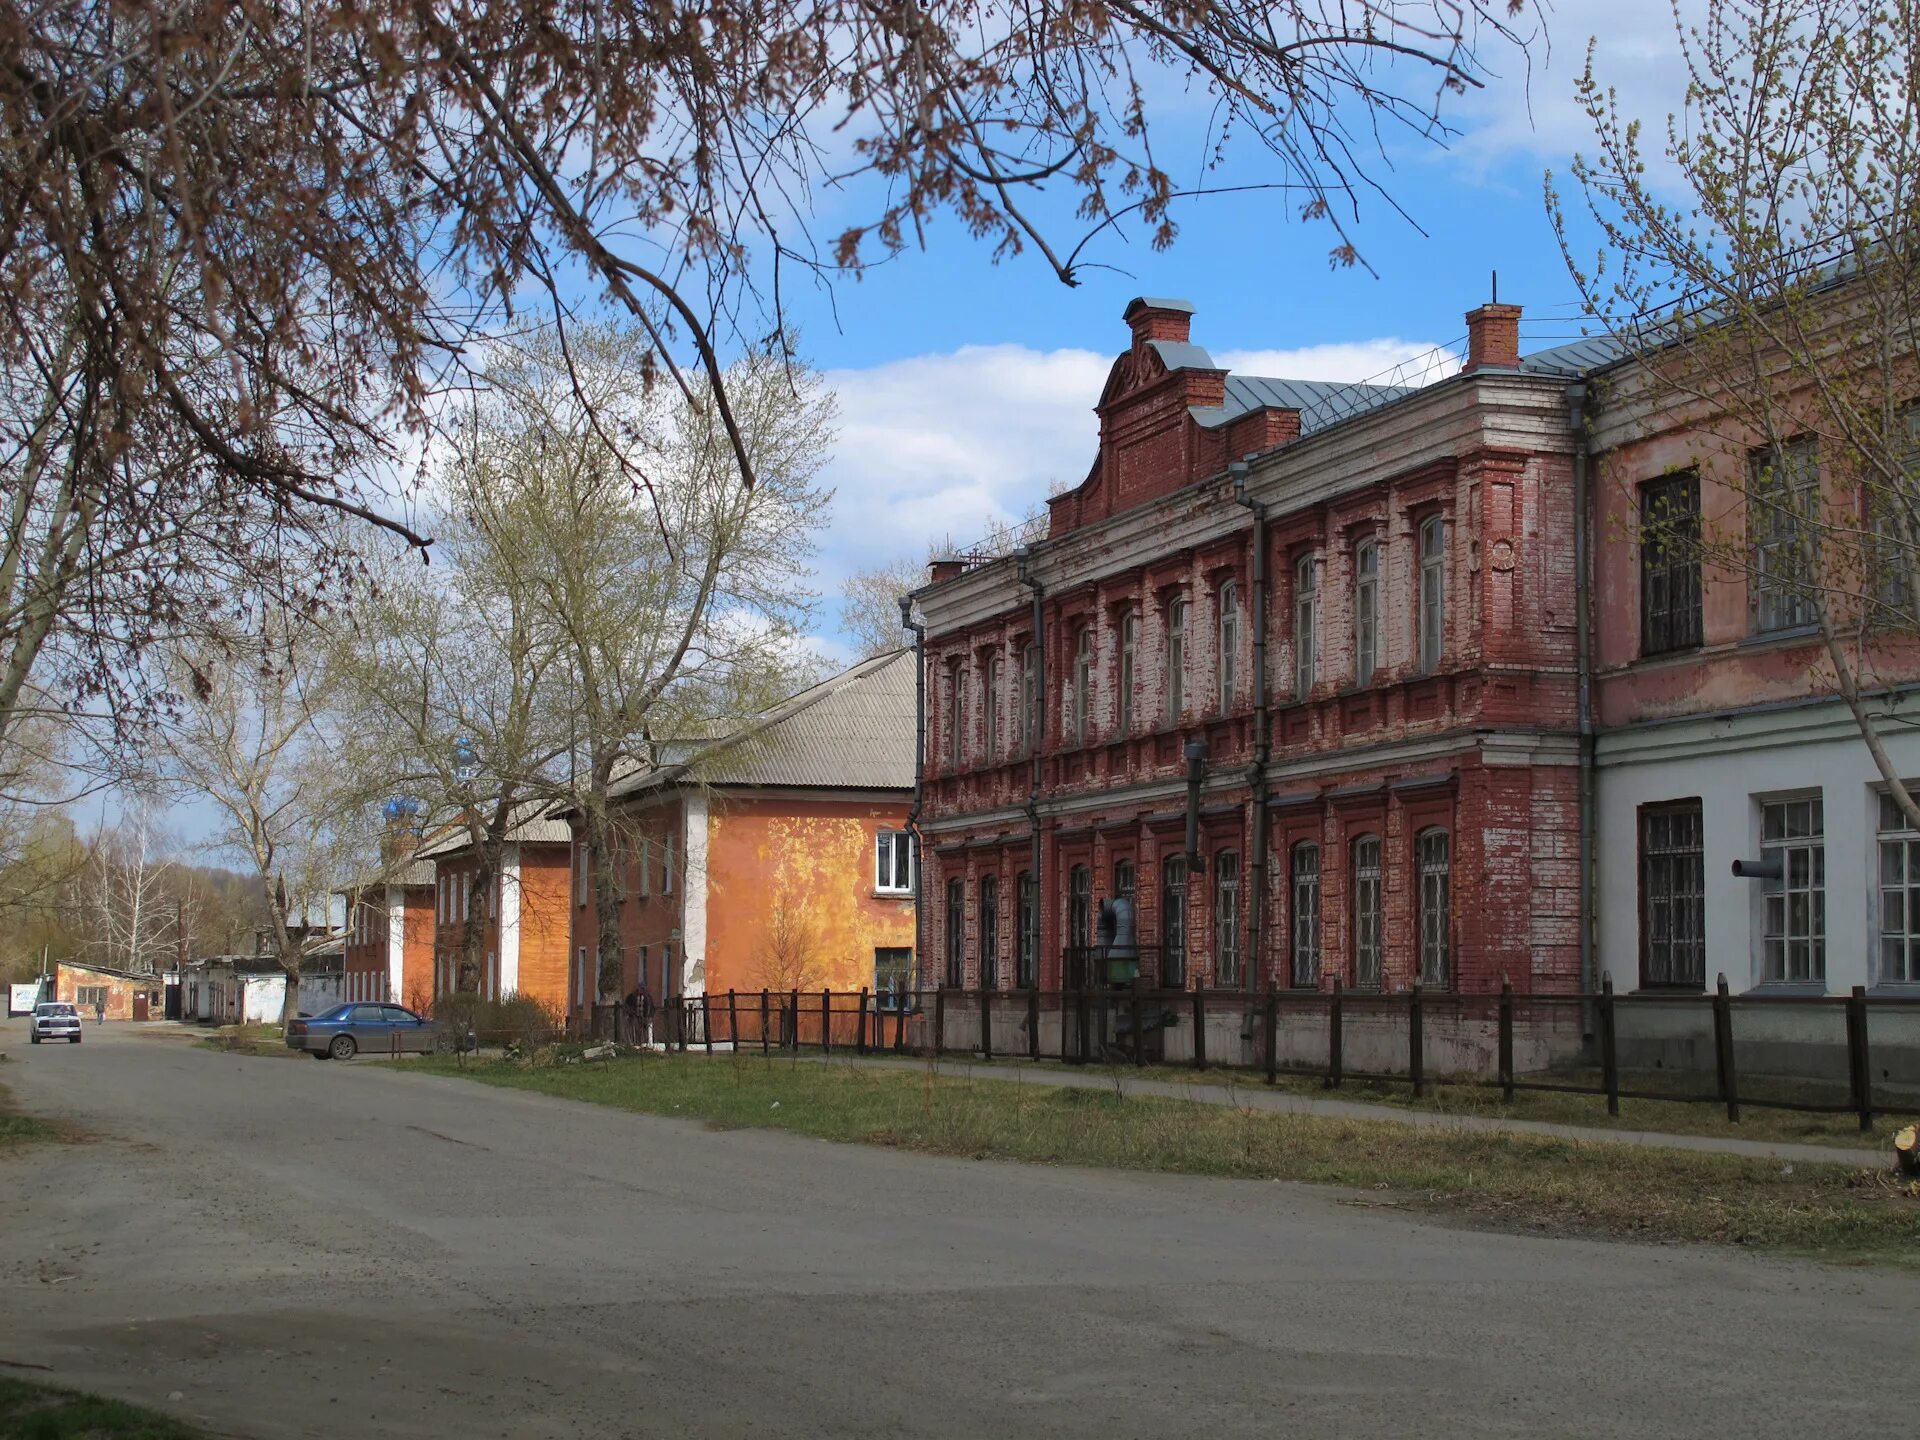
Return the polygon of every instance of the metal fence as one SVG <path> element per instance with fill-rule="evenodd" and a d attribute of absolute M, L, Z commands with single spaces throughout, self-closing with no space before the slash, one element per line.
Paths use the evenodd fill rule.
<path fill-rule="evenodd" d="M 1617 1116 L 1622 1099 L 1714 1104 L 1737 1124 L 1743 1107 L 1856 1115 L 1863 1131 L 1872 1127 L 1877 1102 L 1894 1098 L 1876 1076 L 1876 1028 L 1920 1034 L 1920 997 L 1820 996 L 1731 995 L 1724 976 L 1712 994 L 1614 993 L 1610 984 L 1589 994 L 1462 993 L 1414 987 L 1396 992 L 1346 990 L 1286 991 L 1088 987 L 1060 990 L 989 990 L 946 988 L 877 997 L 870 992 L 731 992 L 670 1000 L 654 1017 L 645 1039 L 678 1051 L 946 1055 L 1128 1065 L 1255 1069 L 1271 1083 L 1283 1075 L 1316 1078 L 1329 1089 L 1351 1080 L 1407 1086 L 1416 1097 L 1438 1083 L 1500 1090 L 1509 1101 L 1521 1090 L 1593 1095 Z M 1742 1076 L 1741 1057 L 1772 1054 L 1768 1016 L 1794 1007 L 1796 1025 L 1831 1026 L 1805 1043 L 1832 1057 L 1835 1074 L 1806 1081 Z M 604 1007 L 591 1027 L 596 1038 L 638 1040 L 618 1007 Z M 1920 1064 L 1920 1048 L 1901 1041 L 1902 1065 Z M 1688 1065 L 1669 1069 L 1656 1057 L 1677 1049 Z"/>

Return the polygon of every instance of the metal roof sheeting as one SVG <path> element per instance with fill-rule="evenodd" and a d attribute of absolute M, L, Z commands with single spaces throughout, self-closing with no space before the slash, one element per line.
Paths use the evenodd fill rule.
<path fill-rule="evenodd" d="M 723 786 L 885 789 L 910 790 L 913 784 L 915 729 L 915 660 L 912 650 L 899 650 L 866 660 L 770 709 L 732 735 L 705 746 L 680 763 L 655 769 L 612 786 L 612 795 L 626 795 L 681 783 Z"/>
<path fill-rule="evenodd" d="M 508 843 L 571 843 L 570 826 L 554 814 L 560 807 L 556 801 L 534 800 L 518 804 L 510 815 L 510 828 L 505 838 Z M 456 827 L 421 849 L 418 853 L 421 860 L 454 855 L 470 848 L 470 839 L 464 827 Z"/>

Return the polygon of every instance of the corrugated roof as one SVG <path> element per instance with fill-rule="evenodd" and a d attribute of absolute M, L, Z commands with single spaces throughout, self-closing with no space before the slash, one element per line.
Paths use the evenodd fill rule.
<path fill-rule="evenodd" d="M 544 799 L 521 802 L 511 813 L 509 830 L 505 838 L 510 843 L 571 843 L 571 829 L 565 821 L 555 817 L 560 803 Z M 423 859 L 453 855 L 470 848 L 470 839 L 465 828 L 455 827 L 438 839 L 421 848 L 419 855 Z"/>
<path fill-rule="evenodd" d="M 679 764 L 663 766 L 614 785 L 610 793 L 617 796 L 685 782 L 708 785 L 911 790 L 914 773 L 915 703 L 915 662 L 912 650 L 899 650 L 866 660 L 768 710 L 731 736 L 705 746 Z"/>
<path fill-rule="evenodd" d="M 1370 410 L 1412 393 L 1416 387 L 1357 383 L 1296 380 L 1229 374 L 1225 382 L 1226 402 L 1222 407 L 1194 407 L 1190 412 L 1199 424 L 1211 429 L 1259 409 L 1280 408 L 1300 411 L 1303 436 L 1349 416 Z"/>

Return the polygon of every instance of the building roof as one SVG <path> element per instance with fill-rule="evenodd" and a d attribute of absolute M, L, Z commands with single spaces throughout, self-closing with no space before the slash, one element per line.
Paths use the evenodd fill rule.
<path fill-rule="evenodd" d="M 55 969 L 83 970 L 89 973 L 103 975 L 125 980 L 159 984 L 163 978 L 159 972 L 132 972 L 114 967 L 71 958 L 53 962 Z"/>
<path fill-rule="evenodd" d="M 615 797 L 687 782 L 715 786 L 880 789 L 911 790 L 914 777 L 915 711 L 915 662 L 912 650 L 896 650 L 865 660 L 767 710 L 732 735 L 705 744 L 680 761 L 639 772 L 609 789 Z"/>
<path fill-rule="evenodd" d="M 558 817 L 563 807 L 557 802 L 545 799 L 522 801 L 509 814 L 509 829 L 505 838 L 508 843 L 571 843 L 571 831 L 566 822 Z M 472 848 L 468 831 L 456 825 L 422 847 L 416 854 L 424 861 L 457 855 Z M 432 883 L 430 871 L 428 880 L 420 883 Z"/>

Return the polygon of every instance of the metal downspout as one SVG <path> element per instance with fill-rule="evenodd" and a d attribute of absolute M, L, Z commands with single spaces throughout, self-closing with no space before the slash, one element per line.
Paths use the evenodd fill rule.
<path fill-rule="evenodd" d="M 1595 823 L 1594 724 L 1592 708 L 1592 661 L 1590 549 L 1590 455 L 1586 407 L 1589 396 L 1585 384 L 1574 384 L 1568 391 L 1570 425 L 1572 430 L 1575 503 L 1577 679 L 1579 747 L 1579 945 L 1580 989 L 1588 995 L 1599 989 L 1595 973 L 1595 944 L 1598 920 L 1593 872 L 1595 859 Z"/>
<path fill-rule="evenodd" d="M 1043 882 L 1043 848 L 1041 822 L 1038 807 L 1041 789 L 1047 691 L 1044 634 L 1044 590 L 1032 573 L 1030 549 L 1022 547 L 1015 552 L 1018 582 L 1032 591 L 1032 642 L 1034 649 L 1034 684 L 1030 768 L 1030 792 L 1024 808 L 1030 825 L 1033 898 L 1035 988 L 1044 988 L 1041 937 L 1044 933 L 1044 897 L 1049 892 Z"/>
<path fill-rule="evenodd" d="M 1270 821 L 1267 811 L 1267 768 L 1270 758 L 1269 687 L 1267 662 L 1268 607 L 1266 553 L 1266 507 L 1244 494 L 1249 467 L 1245 461 L 1230 466 L 1236 500 L 1248 508 L 1252 516 L 1251 572 L 1253 595 L 1253 635 L 1255 718 L 1254 754 L 1249 781 L 1253 806 L 1247 935 L 1248 971 L 1255 989 L 1263 987 L 1262 946 Z"/>
<path fill-rule="evenodd" d="M 917 991 L 923 986 L 922 962 L 924 934 L 922 864 L 923 844 L 918 823 L 922 812 L 926 734 L 926 694 L 924 653 L 925 625 L 914 621 L 912 596 L 902 596 L 899 601 L 903 629 L 913 631 L 916 684 L 916 734 L 913 795 L 907 825 L 912 847 L 911 866 L 915 937 L 914 954 L 914 986 Z"/>

